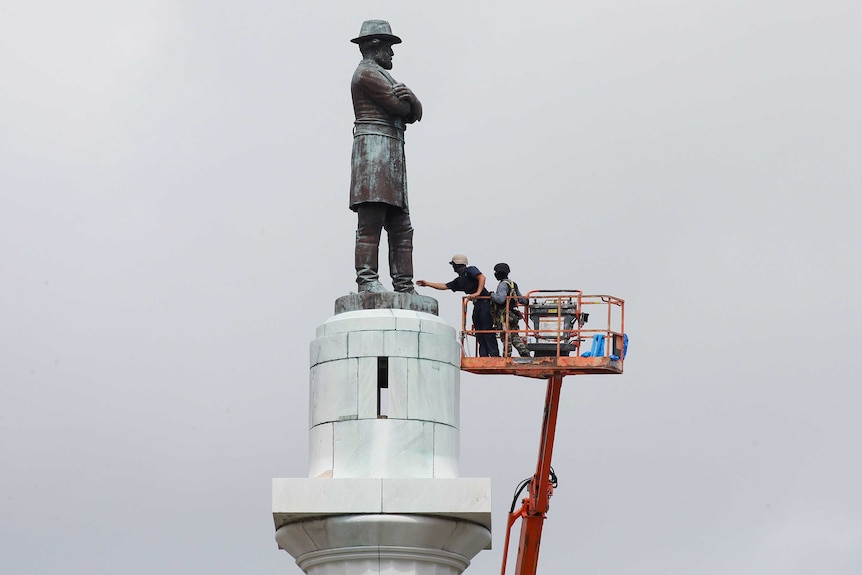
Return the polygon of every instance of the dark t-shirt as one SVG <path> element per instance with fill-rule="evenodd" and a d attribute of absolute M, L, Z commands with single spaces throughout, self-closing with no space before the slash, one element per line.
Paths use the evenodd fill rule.
<path fill-rule="evenodd" d="M 479 283 L 478 277 L 482 273 L 474 266 L 468 266 L 462 275 L 460 275 L 453 280 L 445 284 L 447 288 L 453 291 L 461 291 L 468 294 L 475 293 Z M 490 293 L 484 287 L 480 295 L 486 296 Z"/>

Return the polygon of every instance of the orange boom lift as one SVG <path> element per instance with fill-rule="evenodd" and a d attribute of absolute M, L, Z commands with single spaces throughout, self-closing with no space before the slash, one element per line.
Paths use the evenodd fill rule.
<path fill-rule="evenodd" d="M 501 573 L 505 575 L 512 526 L 521 518 L 521 530 L 515 569 L 515 575 L 535 575 L 537 568 L 543 524 L 548 512 L 550 499 L 557 482 L 551 465 L 560 396 L 563 378 L 568 375 L 593 374 L 622 374 L 628 339 L 624 329 L 624 300 L 610 295 L 586 295 L 577 290 L 535 290 L 526 294 L 529 303 L 521 306 L 513 296 L 506 303 L 528 321 L 526 328 L 505 324 L 498 332 L 505 352 L 509 339 L 514 335 L 521 336 L 533 357 L 477 357 L 475 335 L 490 332 L 467 328 L 467 298 L 463 298 L 461 336 L 462 352 L 461 369 L 475 374 L 508 374 L 548 380 L 536 473 L 519 485 L 508 518 Z M 522 500 L 520 508 L 515 509 L 517 498 L 525 487 L 529 487 L 528 495 Z M 591 329 L 584 328 L 591 316 L 599 326 Z"/>

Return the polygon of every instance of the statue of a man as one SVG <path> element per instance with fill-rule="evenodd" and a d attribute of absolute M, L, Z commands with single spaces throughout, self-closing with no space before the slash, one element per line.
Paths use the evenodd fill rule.
<path fill-rule="evenodd" d="M 388 72 L 392 67 L 393 45 L 401 42 L 400 38 L 392 34 L 389 23 L 382 20 L 368 20 L 362 24 L 359 37 L 350 40 L 359 45 L 362 59 L 353 75 L 351 89 L 355 118 L 350 197 L 350 209 L 358 214 L 355 250 L 356 281 L 360 292 L 386 292 L 378 276 L 378 253 L 382 229 L 386 228 L 389 247 L 389 264 L 394 290 L 398 292 L 415 293 L 413 281 L 412 244 L 413 230 L 409 216 L 404 145 L 405 125 L 422 119 L 422 105 L 414 93 L 403 84 L 396 82 Z"/>

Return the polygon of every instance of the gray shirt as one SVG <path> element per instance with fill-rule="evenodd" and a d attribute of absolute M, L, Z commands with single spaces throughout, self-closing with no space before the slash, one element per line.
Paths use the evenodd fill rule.
<path fill-rule="evenodd" d="M 510 294 L 510 288 L 507 281 L 512 281 L 512 285 L 514 286 L 515 293 L 510 295 L 519 296 L 517 303 L 522 304 L 527 304 L 527 298 L 519 297 L 523 295 L 519 290 L 517 284 L 511 280 L 501 280 L 498 285 L 495 292 L 491 293 L 490 297 L 493 302 L 499 305 L 503 305 L 506 303 L 506 299 Z"/>

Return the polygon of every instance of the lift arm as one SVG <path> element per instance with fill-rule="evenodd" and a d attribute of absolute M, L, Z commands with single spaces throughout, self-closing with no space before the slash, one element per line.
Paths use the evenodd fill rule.
<path fill-rule="evenodd" d="M 520 509 L 509 514 L 501 575 L 505 574 L 511 528 L 516 520 L 520 517 L 522 522 L 519 546 L 515 571 L 515 575 L 535 575 L 537 567 L 543 523 L 549 508 L 549 501 L 553 491 L 553 486 L 550 479 L 551 471 L 551 462 L 563 375 L 555 375 L 548 380 L 539 453 L 536 472 L 530 481 L 529 495 L 523 502 Z"/>

